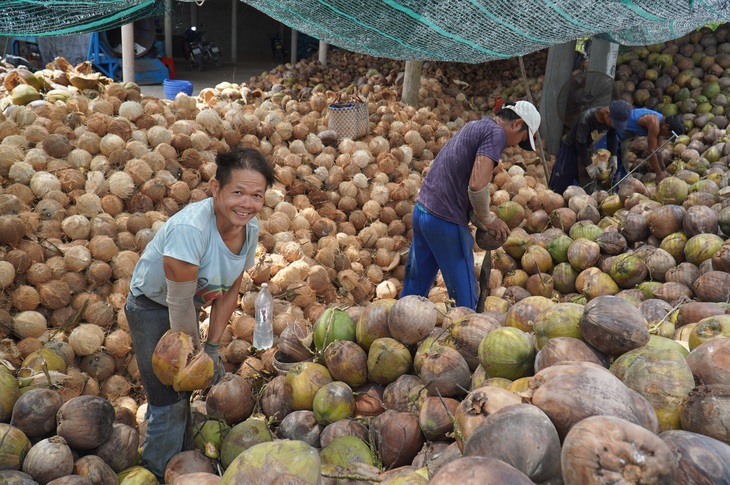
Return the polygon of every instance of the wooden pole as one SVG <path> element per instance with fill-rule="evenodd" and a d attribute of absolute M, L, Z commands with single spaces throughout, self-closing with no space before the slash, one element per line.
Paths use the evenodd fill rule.
<path fill-rule="evenodd" d="M 524 65 L 523 57 L 519 56 L 518 58 L 522 76 L 523 81 L 525 88 L 526 94 L 528 101 L 534 105 L 534 103 L 526 74 L 526 71 Z M 546 183 L 549 183 L 550 174 L 549 173 L 546 160 L 542 146 L 542 142 L 539 130 L 536 132 L 537 138 L 537 145 L 539 148 L 539 154 L 542 162 L 543 168 L 545 173 Z"/>
<path fill-rule="evenodd" d="M 164 27 L 165 49 L 165 53 L 164 57 L 173 58 L 172 19 L 172 14 L 173 4 L 172 0 L 166 0 L 165 5 Z"/>
<path fill-rule="evenodd" d="M 235 64 L 237 61 L 237 7 L 240 0 L 231 0 L 231 62 Z"/>
<path fill-rule="evenodd" d="M 423 61 L 406 61 L 405 68 L 405 73 L 403 82 L 402 101 L 408 105 L 415 106 L 418 104 L 418 92 L 419 92 Z"/>
<path fill-rule="evenodd" d="M 325 66 L 327 65 L 327 58 L 328 44 L 320 39 L 319 44 L 319 60 L 322 65 Z"/>
<path fill-rule="evenodd" d="M 294 29 L 291 29 L 290 55 L 290 61 L 293 65 L 297 62 L 298 38 L 298 31 Z"/>
<path fill-rule="evenodd" d="M 133 23 L 123 24 L 121 28 L 122 46 L 122 72 L 123 82 L 134 82 L 135 79 L 134 70 L 135 48 L 134 43 L 134 28 Z"/>

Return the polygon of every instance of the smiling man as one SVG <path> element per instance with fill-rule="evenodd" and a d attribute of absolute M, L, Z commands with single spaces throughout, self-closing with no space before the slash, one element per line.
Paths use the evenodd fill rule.
<path fill-rule="evenodd" d="M 473 241 L 468 225 L 470 219 L 477 228 L 488 232 L 491 236 L 490 245 L 499 246 L 508 236 L 510 231 L 506 224 L 490 211 L 490 196 L 487 188 L 505 147 L 518 145 L 527 150 L 535 150 L 534 140 L 541 118 L 535 106 L 525 100 L 500 109 L 493 117 L 469 122 L 452 137 L 439 152 L 424 179 L 413 213 L 413 238 L 405 268 L 404 286 L 400 296 L 413 295 L 427 296 L 440 269 L 450 296 L 457 305 L 475 309 L 477 301 L 477 284 L 474 272 Z"/>

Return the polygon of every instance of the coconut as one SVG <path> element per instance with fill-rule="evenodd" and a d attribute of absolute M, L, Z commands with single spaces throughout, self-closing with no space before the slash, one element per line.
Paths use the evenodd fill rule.
<path fill-rule="evenodd" d="M 339 381 L 342 381 L 352 387 L 356 387 L 364 384 L 367 380 L 367 354 L 360 346 L 353 342 L 345 340 L 337 340 L 326 348 L 324 354 L 325 362 L 328 369 L 333 378 Z"/>
<path fill-rule="evenodd" d="M 668 444 L 674 454 L 678 467 L 675 483 L 689 483 L 707 480 L 707 483 L 722 483 L 730 478 L 730 468 L 724 465 L 716 468 L 707 468 L 704 464 L 709 462 L 726 464 L 730 462 L 730 447 L 724 443 L 710 437 L 688 431 L 672 430 L 660 434 L 661 439 Z"/>
<path fill-rule="evenodd" d="M 429 394 L 450 397 L 466 393 L 469 385 L 470 377 L 469 367 L 460 353 L 451 347 L 441 346 L 433 349 L 427 352 L 419 371 L 419 375 L 426 384 L 426 388 Z"/>
<path fill-rule="evenodd" d="M 318 423 L 324 427 L 341 419 L 345 419 L 350 417 L 354 414 L 355 408 L 354 396 L 350 387 L 346 384 L 342 382 L 332 382 L 321 387 L 317 392 L 313 401 L 313 412 Z"/>
<path fill-rule="evenodd" d="M 359 345 L 367 351 L 374 340 L 378 338 L 391 337 L 390 331 L 388 327 L 388 312 L 396 300 L 392 299 L 383 299 L 368 304 L 362 312 L 357 322 L 356 329 L 356 340 Z"/>
<path fill-rule="evenodd" d="M 708 207 L 701 205 L 689 207 L 683 223 L 683 230 L 690 238 L 699 234 L 707 233 L 715 235 L 718 231 L 718 216 L 715 211 Z"/>
<path fill-rule="evenodd" d="M 540 246 L 534 244 L 529 246 L 521 258 L 521 268 L 529 274 L 544 273 L 548 273 L 552 268 L 552 258 L 548 250 Z"/>
<path fill-rule="evenodd" d="M 419 296 L 414 295 L 410 295 L 401 298 L 393 305 L 388 313 L 388 326 L 390 334 L 397 340 L 407 345 L 412 345 L 417 343 L 428 335 L 432 331 L 436 324 L 437 315 L 435 305 L 429 300 Z"/>
<path fill-rule="evenodd" d="M 164 479 L 166 483 L 172 483 L 179 478 L 191 474 L 207 474 L 212 475 L 217 478 L 215 474 L 216 471 L 211 460 L 207 457 L 199 450 L 190 450 L 181 452 L 173 456 L 168 462 L 165 468 Z"/>
<path fill-rule="evenodd" d="M 325 367 L 319 364 L 308 362 L 304 362 L 293 365 L 286 377 L 286 388 L 291 390 L 292 401 L 291 402 L 291 408 L 295 410 L 311 410 L 313 401 L 316 394 L 319 389 L 326 384 L 332 381 L 331 376 Z"/>
<path fill-rule="evenodd" d="M 254 484 L 273 483 L 274 479 L 286 474 L 291 474 L 303 483 L 312 484 L 318 484 L 320 477 L 321 462 L 316 449 L 301 441 L 277 440 L 270 442 L 260 443 L 249 448 L 234 459 L 221 478 L 220 485 L 230 485 L 240 483 L 250 483 Z"/>
<path fill-rule="evenodd" d="M 271 441 L 273 437 L 264 420 L 256 418 L 250 418 L 245 421 L 240 423 L 235 426 L 227 433 L 222 442 L 220 459 L 224 469 L 228 468 L 230 464 L 238 455 L 252 446 L 264 442 Z"/>
<path fill-rule="evenodd" d="M 514 327 L 526 332 L 532 331 L 533 327 L 533 323 L 538 314 L 554 305 L 554 302 L 543 296 L 530 296 L 514 304 L 507 312 L 505 322 L 505 326 Z"/>
<path fill-rule="evenodd" d="M 514 467 L 524 473 L 532 480 L 539 483 L 560 477 L 561 473 L 558 457 L 560 453 L 560 441 L 557 431 L 545 414 L 535 407 L 528 404 L 516 404 L 499 410 L 487 416 L 483 423 L 467 438 L 463 452 L 464 456 L 476 456 L 496 458 Z M 532 440 L 517 439 L 504 439 L 516 430 L 524 429 L 529 428 L 532 434 Z"/>
<path fill-rule="evenodd" d="M 609 273 L 615 282 L 622 288 L 632 288 L 645 279 L 648 273 L 647 265 L 638 256 L 628 253 L 618 254 L 613 261 Z"/>
<path fill-rule="evenodd" d="M 675 350 L 646 346 L 628 352 L 617 358 L 611 366 L 611 371 L 629 387 L 645 397 L 653 406 L 657 415 L 660 431 L 680 428 L 679 410 L 681 402 L 687 396 L 694 386 L 694 379 L 691 371 L 683 355 Z"/>
<path fill-rule="evenodd" d="M 457 408 L 459 401 L 450 398 L 428 397 L 423 400 L 419 410 L 419 425 L 424 435 L 427 440 L 437 440 L 444 439 L 447 433 L 453 432 L 454 426 L 451 417 Z"/>
<path fill-rule="evenodd" d="M 550 339 L 558 337 L 568 337 L 581 338 L 579 325 L 584 309 L 582 305 L 571 303 L 559 303 L 542 309 L 535 315 L 531 318 L 532 322 L 532 326 L 536 339 L 536 345 L 539 351 Z"/>
<path fill-rule="evenodd" d="M 455 483 L 466 485 L 491 484 L 506 483 L 517 485 L 529 485 L 533 483 L 525 474 L 508 464 L 495 458 L 476 456 L 457 458 L 443 466 L 432 478 L 429 483 L 436 485 L 447 485 Z"/>
<path fill-rule="evenodd" d="M 370 427 L 374 437 L 375 448 L 383 464 L 389 467 L 396 467 L 411 463 L 425 441 L 418 422 L 418 418 L 408 413 L 399 412 L 388 410 L 373 419 Z"/>
<path fill-rule="evenodd" d="M 37 482 L 44 484 L 48 483 L 58 478 L 63 477 L 72 473 L 74 464 L 72 452 L 64 438 L 60 436 L 54 436 L 40 441 L 33 446 L 25 457 L 23 464 L 23 471 L 33 477 Z"/>
<path fill-rule="evenodd" d="M 683 223 L 687 211 L 681 205 L 668 204 L 654 208 L 647 214 L 646 218 L 648 227 L 652 235 L 658 239 L 662 239 L 673 233 L 678 232 L 683 229 Z"/>
<path fill-rule="evenodd" d="M 318 423 L 313 411 L 305 410 L 299 410 L 288 414 L 282 421 L 279 427 L 279 432 L 282 437 L 293 440 L 299 440 L 318 448 L 320 447 L 320 435 L 324 427 Z"/>
<path fill-rule="evenodd" d="M 207 415 L 213 418 L 223 419 L 227 424 L 231 426 L 240 422 L 247 418 L 253 410 L 254 402 L 250 385 L 243 377 L 233 374 L 226 374 L 219 382 L 210 388 L 206 400 L 206 407 Z"/>
<path fill-rule="evenodd" d="M 700 385 L 693 389 L 682 405 L 680 416 L 682 429 L 711 437 L 726 443 L 730 443 L 730 432 L 721 424 L 727 421 L 730 408 L 730 386 L 718 384 L 714 385 Z"/>
<path fill-rule="evenodd" d="M 710 271 L 703 274 L 697 278 L 692 287 L 697 299 L 703 302 L 726 302 L 730 296 L 730 274 L 722 271 Z"/>
<path fill-rule="evenodd" d="M 608 359 L 589 345 L 578 338 L 568 337 L 554 337 L 547 341 L 537 354 L 535 358 L 535 371 L 538 372 L 543 369 L 557 364 L 563 362 L 575 361 L 576 362 L 589 362 L 606 367 L 608 362 Z"/>
<path fill-rule="evenodd" d="M 657 417 L 650 403 L 641 395 L 627 387 L 607 369 L 591 363 L 567 363 L 551 366 L 540 370 L 530 382 L 531 403 L 546 413 L 555 426 L 562 439 L 575 424 L 590 416 L 604 415 L 618 417 L 639 425 L 655 433 L 658 427 Z"/>
<path fill-rule="evenodd" d="M 355 327 L 350 317 L 345 311 L 335 308 L 327 308 L 319 317 L 315 323 L 313 333 L 313 339 L 316 349 L 321 352 L 329 345 L 336 340 L 344 340 L 355 341 Z"/>
<path fill-rule="evenodd" d="M 101 445 L 94 449 L 92 454 L 96 455 L 103 459 L 115 472 L 119 473 L 134 464 L 139 443 L 139 434 L 136 429 L 124 424 L 115 423 L 109 438 L 105 441 Z"/>
<path fill-rule="evenodd" d="M 114 484 L 119 482 L 115 472 L 99 457 L 95 455 L 87 455 L 80 458 L 74 463 L 73 472 L 76 475 L 87 478 L 92 484 L 97 485 L 108 483 Z"/>
<path fill-rule="evenodd" d="M 658 483 L 674 483 L 677 468 L 671 448 L 654 434 L 638 425 L 617 417 L 609 416 L 592 416 L 575 425 L 566 436 L 561 455 L 561 465 L 564 480 L 566 485 L 589 483 L 599 472 L 609 480 L 624 480 L 627 475 L 640 475 L 642 479 Z M 605 463 L 615 463 L 611 466 L 606 468 Z"/>
<path fill-rule="evenodd" d="M 586 341 L 600 351 L 610 355 L 619 355 L 632 349 L 645 345 L 649 339 L 649 332 L 648 325 L 638 309 L 630 303 L 620 298 L 606 295 L 593 299 L 586 306 L 580 324 L 581 333 Z"/>
<path fill-rule="evenodd" d="M 262 410 L 267 417 L 279 421 L 292 411 L 291 406 L 291 393 L 287 391 L 285 383 L 285 376 L 280 375 L 267 383 L 264 388 L 261 401 Z"/>
<path fill-rule="evenodd" d="M 503 327 L 490 332 L 479 345 L 479 360 L 481 365 L 490 377 L 502 377 L 510 379 L 515 379 L 531 375 L 534 365 L 535 351 L 531 340 L 528 334 L 514 327 Z"/>
<path fill-rule="evenodd" d="M 395 381 L 396 379 L 410 370 L 412 362 L 411 354 L 405 346 L 394 338 L 378 338 L 372 342 L 368 354 L 368 379 L 378 384 L 385 385 Z"/>
<path fill-rule="evenodd" d="M 69 399 L 59 410 L 57 416 L 57 434 L 66 439 L 70 446 L 79 450 L 86 450 L 94 448 L 105 442 L 112 435 L 114 418 L 114 408 L 107 400 L 97 396 L 85 395 Z"/>
<path fill-rule="evenodd" d="M 27 436 L 34 437 L 40 437 L 48 434 L 56 429 L 56 414 L 64 402 L 63 398 L 57 391 L 49 389 L 31 389 L 18 397 L 12 409 L 12 423 Z M 11 394 L 6 386 L 3 395 L 8 396 Z"/>

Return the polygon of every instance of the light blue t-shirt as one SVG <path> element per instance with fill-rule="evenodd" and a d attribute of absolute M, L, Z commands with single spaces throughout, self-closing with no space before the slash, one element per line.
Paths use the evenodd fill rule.
<path fill-rule="evenodd" d="M 145 249 L 133 272 L 130 286 L 132 294 L 136 296 L 142 294 L 156 302 L 166 306 L 167 286 L 163 266 L 163 255 L 199 266 L 197 289 L 194 299 L 195 306 L 199 307 L 215 299 L 223 296 L 242 272 L 254 265 L 260 224 L 255 216 L 246 226 L 246 240 L 239 254 L 233 254 L 224 243 L 217 228 L 212 197 L 188 205 L 174 215 L 161 227 Z"/>

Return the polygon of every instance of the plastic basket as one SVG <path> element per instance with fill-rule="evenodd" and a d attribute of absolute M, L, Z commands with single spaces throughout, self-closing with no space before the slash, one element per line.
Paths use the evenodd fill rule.
<path fill-rule="evenodd" d="M 182 92 L 188 95 L 192 95 L 193 89 L 193 84 L 191 81 L 175 79 L 165 79 L 163 82 L 163 87 L 165 98 L 169 100 L 174 100 L 178 93 Z"/>

